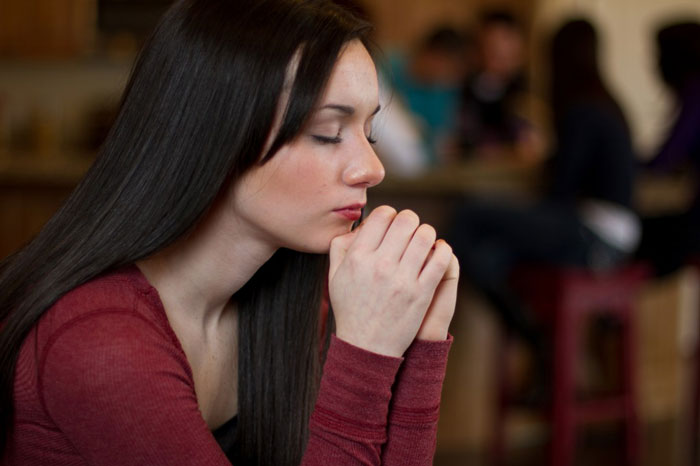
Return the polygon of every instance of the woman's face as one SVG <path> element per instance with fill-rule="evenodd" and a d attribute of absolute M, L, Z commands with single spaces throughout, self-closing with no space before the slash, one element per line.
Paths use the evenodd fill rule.
<path fill-rule="evenodd" d="M 332 238 L 350 231 L 353 222 L 359 218 L 361 208 L 365 205 L 367 188 L 377 184 L 384 178 L 384 170 L 370 143 L 371 122 L 379 107 L 378 87 L 376 70 L 370 55 L 360 41 L 354 40 L 345 47 L 334 67 L 327 86 L 307 125 L 293 141 L 284 146 L 265 164 L 251 168 L 234 187 L 233 207 L 239 228 L 274 247 L 284 247 L 304 252 L 323 253 L 328 252 Z"/>

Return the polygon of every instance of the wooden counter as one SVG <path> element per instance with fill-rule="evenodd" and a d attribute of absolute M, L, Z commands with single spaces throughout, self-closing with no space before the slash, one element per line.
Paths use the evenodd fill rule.
<path fill-rule="evenodd" d="M 543 181 L 543 175 L 539 166 L 510 160 L 478 160 L 474 159 L 455 166 L 442 168 L 430 171 L 416 178 L 398 178 L 389 176 L 379 185 L 371 190 L 371 194 L 383 197 L 392 197 L 457 198 L 467 196 L 495 196 L 516 198 L 520 199 L 537 196 Z M 644 215 L 651 215 L 687 209 L 692 201 L 695 189 L 695 181 L 691 173 L 687 172 L 677 175 L 655 175 L 648 173 L 643 173 L 638 176 L 634 195 L 636 208 Z"/>
<path fill-rule="evenodd" d="M 87 171 L 95 157 L 91 154 L 76 154 L 70 157 L 57 154 L 49 154 L 41 157 L 31 154 L 14 153 L 10 155 L 0 153 L 0 187 L 4 188 L 9 186 L 22 187 L 61 187 L 72 189 Z"/>
<path fill-rule="evenodd" d="M 440 233 L 446 231 L 452 211 L 466 198 L 495 198 L 517 202 L 538 199 L 544 181 L 541 169 L 537 166 L 509 160 L 480 160 L 474 159 L 453 167 L 447 167 L 428 172 L 416 178 L 398 178 L 389 176 L 378 186 L 370 190 L 368 208 L 371 209 L 382 204 L 389 204 L 398 209 L 411 209 L 417 212 L 424 222 L 432 224 Z M 692 204 L 695 188 L 695 181 L 690 173 L 684 173 L 677 176 L 660 176 L 642 172 L 637 180 L 634 195 L 635 206 L 642 216 L 652 216 L 677 212 L 685 210 Z"/>

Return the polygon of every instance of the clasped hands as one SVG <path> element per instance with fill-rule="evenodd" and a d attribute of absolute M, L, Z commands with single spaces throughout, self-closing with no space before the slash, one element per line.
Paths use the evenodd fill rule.
<path fill-rule="evenodd" d="M 375 209 L 356 230 L 333 239 L 330 249 L 329 292 L 335 316 L 337 337 L 358 347 L 383 355 L 401 357 L 414 339 L 429 340 L 444 340 L 455 309 L 459 271 L 459 266 L 450 246 L 443 240 L 436 240 L 435 228 L 422 223 L 414 212 L 407 210 L 399 212 L 387 205 Z"/>

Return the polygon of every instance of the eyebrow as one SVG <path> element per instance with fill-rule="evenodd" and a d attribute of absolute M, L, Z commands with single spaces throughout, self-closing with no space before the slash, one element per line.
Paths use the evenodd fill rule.
<path fill-rule="evenodd" d="M 329 104 L 323 106 L 318 110 L 328 109 L 335 110 L 348 116 L 350 116 L 354 114 L 356 110 L 354 107 L 350 106 L 335 104 Z M 381 105 L 378 105 L 373 111 L 370 116 L 376 115 L 381 109 Z"/>

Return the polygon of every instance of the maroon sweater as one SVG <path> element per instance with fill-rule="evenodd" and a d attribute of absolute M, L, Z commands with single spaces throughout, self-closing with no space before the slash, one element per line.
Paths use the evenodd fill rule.
<path fill-rule="evenodd" d="M 184 352 L 167 319 L 159 296 L 136 266 L 132 266 L 94 280 L 66 294 L 45 313 L 24 342 L 17 364 L 14 389 L 15 405 L 14 433 L 1 464 L 17 466 L 32 465 L 76 466 L 97 465 L 144 465 L 155 466 L 202 465 L 213 466 L 230 464 L 206 424 L 198 408 L 192 373 Z M 435 446 L 440 396 L 450 342 L 415 342 L 403 358 L 391 358 L 368 352 L 333 337 L 324 368 L 319 395 L 310 423 L 310 437 L 302 465 L 431 465 Z"/>

